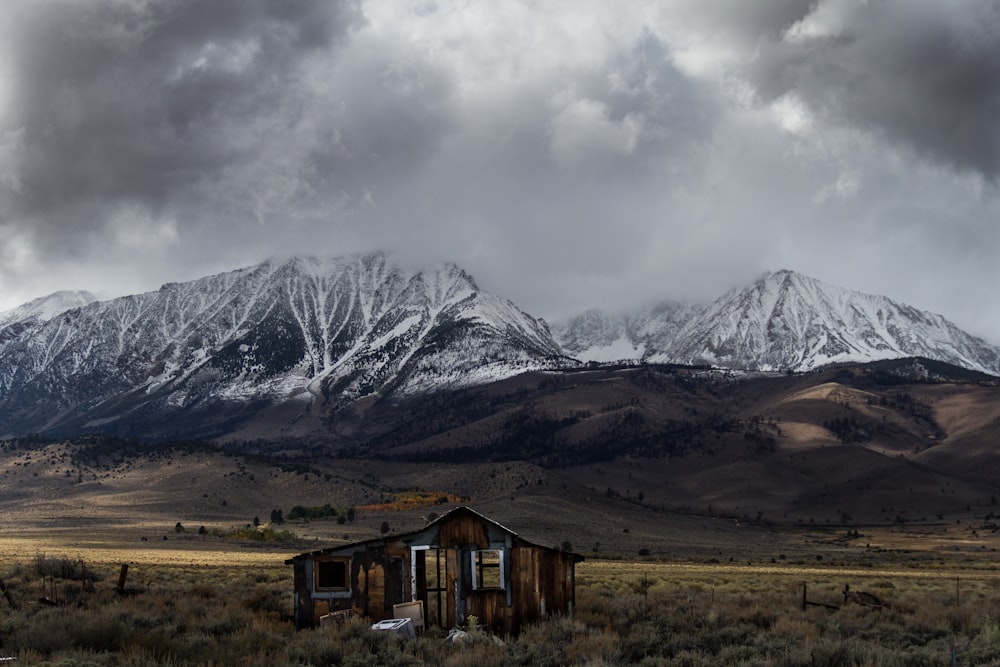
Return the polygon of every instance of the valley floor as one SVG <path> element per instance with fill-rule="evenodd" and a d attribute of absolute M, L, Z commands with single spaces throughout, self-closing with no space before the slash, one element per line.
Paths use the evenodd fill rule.
<path fill-rule="evenodd" d="M 295 632 L 289 618 L 292 607 L 292 572 L 283 559 L 317 541 L 259 545 L 185 534 L 141 542 L 149 524 L 106 530 L 66 529 L 52 532 L 21 526 L 0 537 L 0 576 L 20 608 L 3 605 L 0 656 L 17 658 L 18 664 L 131 665 L 440 665 L 489 667 L 493 665 L 882 665 L 957 664 L 1000 665 L 1000 566 L 995 552 L 941 550 L 924 534 L 885 532 L 886 545 L 877 559 L 851 558 L 848 551 L 827 550 L 821 560 L 815 534 L 793 531 L 788 534 L 789 555 L 762 562 L 692 558 L 589 559 L 577 566 L 577 604 L 573 619 L 555 618 L 498 641 L 476 630 L 459 646 L 445 643 L 446 629 L 431 628 L 414 641 L 369 631 L 363 619 L 341 628 Z M 875 594 L 890 607 L 880 610 L 844 604 L 843 585 Z M 120 563 L 130 563 L 127 598 L 113 595 Z M 84 562 L 94 581 L 92 589 L 69 573 Z M 311 525 L 318 533 L 331 527 L 319 520 Z"/>

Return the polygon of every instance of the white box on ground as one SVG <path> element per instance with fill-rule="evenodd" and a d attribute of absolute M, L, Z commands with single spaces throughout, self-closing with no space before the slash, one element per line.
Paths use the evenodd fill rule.
<path fill-rule="evenodd" d="M 371 627 L 372 630 L 381 631 L 388 631 L 393 632 L 402 637 L 414 638 L 415 634 L 414 627 L 411 619 L 407 618 L 402 618 L 398 619 L 387 619 L 374 623 Z"/>

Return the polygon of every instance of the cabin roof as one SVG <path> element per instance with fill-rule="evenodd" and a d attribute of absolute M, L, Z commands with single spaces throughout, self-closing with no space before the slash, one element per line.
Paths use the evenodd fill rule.
<path fill-rule="evenodd" d="M 388 536 L 384 536 L 312 551 L 299 554 L 285 561 L 285 565 L 291 565 L 296 561 L 313 557 L 327 555 L 363 546 L 390 541 L 405 540 L 409 538 L 426 532 L 437 525 L 456 518 L 463 514 L 470 514 L 491 524 L 503 531 L 525 543 L 537 548 L 553 550 L 549 547 L 532 543 L 518 537 L 517 533 L 477 511 L 467 506 L 460 506 L 452 509 L 420 529 Z M 574 554 L 575 559 L 579 562 L 584 560 L 582 556 Z"/>

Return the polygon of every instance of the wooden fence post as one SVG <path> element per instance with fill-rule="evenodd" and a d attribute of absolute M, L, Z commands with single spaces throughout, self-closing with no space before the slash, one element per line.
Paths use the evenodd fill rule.
<path fill-rule="evenodd" d="M 124 562 L 121 566 L 116 592 L 120 594 L 124 593 L 128 570 L 128 564 Z"/>

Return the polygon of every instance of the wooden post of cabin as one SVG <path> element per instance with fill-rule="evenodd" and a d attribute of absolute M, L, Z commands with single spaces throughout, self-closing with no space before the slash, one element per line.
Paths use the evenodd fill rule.
<path fill-rule="evenodd" d="M 121 566 L 116 592 L 120 594 L 124 593 L 128 570 L 128 564 L 124 562 Z"/>
<path fill-rule="evenodd" d="M 5 584 L 1 578 L 0 580 L 0 590 L 3 594 L 12 609 L 16 610 L 19 608 Z"/>

